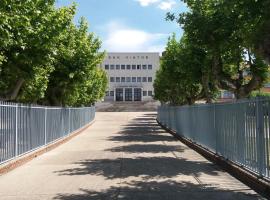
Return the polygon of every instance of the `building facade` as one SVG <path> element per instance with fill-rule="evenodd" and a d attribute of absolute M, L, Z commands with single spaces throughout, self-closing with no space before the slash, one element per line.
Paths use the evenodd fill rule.
<path fill-rule="evenodd" d="M 105 101 L 149 101 L 153 99 L 154 91 L 153 85 L 155 78 L 156 71 L 159 69 L 160 61 L 159 53 L 107 53 L 106 57 L 103 62 L 101 66 L 107 73 L 109 84 L 108 89 L 106 93 Z"/>

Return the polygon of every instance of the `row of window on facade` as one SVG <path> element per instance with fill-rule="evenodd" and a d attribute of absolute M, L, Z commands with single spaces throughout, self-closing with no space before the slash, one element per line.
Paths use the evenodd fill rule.
<path fill-rule="evenodd" d="M 139 59 L 148 59 L 148 56 L 125 56 L 126 59 L 133 59 L 131 58 L 136 59 L 136 58 Z M 108 56 L 109 59 L 120 59 L 120 56 Z"/>
<path fill-rule="evenodd" d="M 153 66 L 151 65 L 116 65 L 112 64 L 110 65 L 106 64 L 105 66 L 105 70 L 129 70 L 133 69 L 131 70 L 141 70 L 141 69 L 145 70 L 149 69 L 147 70 L 152 70 Z"/>
<path fill-rule="evenodd" d="M 131 82 L 135 83 L 133 82 L 139 82 L 137 83 L 144 82 L 151 82 L 149 83 L 153 82 L 153 78 L 151 77 L 110 77 L 110 81 L 111 83 L 116 82 L 118 83 L 123 82 L 127 82 L 127 83 Z"/>
<path fill-rule="evenodd" d="M 143 96 L 151 96 L 152 98 L 153 94 L 153 91 L 143 91 Z M 106 96 L 108 97 L 111 96 L 109 97 L 114 97 L 114 91 L 106 91 Z"/>

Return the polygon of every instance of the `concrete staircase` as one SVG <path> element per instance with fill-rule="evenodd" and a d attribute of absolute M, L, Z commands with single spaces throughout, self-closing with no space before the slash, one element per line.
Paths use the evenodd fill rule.
<path fill-rule="evenodd" d="M 155 101 L 149 101 L 147 102 L 106 102 L 98 103 L 96 106 L 96 111 L 99 112 L 140 112 L 153 111 L 157 111 L 157 107 L 161 104 L 159 102 Z"/>

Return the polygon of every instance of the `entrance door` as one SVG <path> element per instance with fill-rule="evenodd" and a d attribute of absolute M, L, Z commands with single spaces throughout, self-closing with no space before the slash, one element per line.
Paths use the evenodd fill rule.
<path fill-rule="evenodd" d="M 125 101 L 132 101 L 132 88 L 125 88 Z"/>
<path fill-rule="evenodd" d="M 123 88 L 117 88 L 116 91 L 116 101 L 123 101 Z"/>
<path fill-rule="evenodd" d="M 140 88 L 135 88 L 134 91 L 134 101 L 142 101 L 142 93 L 141 95 L 142 89 Z"/>

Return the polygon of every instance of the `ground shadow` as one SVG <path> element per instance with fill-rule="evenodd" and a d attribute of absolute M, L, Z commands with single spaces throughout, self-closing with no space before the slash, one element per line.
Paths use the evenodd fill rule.
<path fill-rule="evenodd" d="M 175 153 L 181 154 L 190 149 L 179 142 L 179 146 L 175 143 L 176 139 L 159 127 L 155 121 L 155 114 L 145 114 L 140 117 L 130 121 L 127 125 L 123 126 L 120 132 L 108 138 L 109 141 L 115 142 L 119 142 L 119 146 L 105 150 L 108 152 L 123 152 L 122 156 L 110 159 L 91 159 L 83 160 L 73 163 L 77 166 L 59 171 L 54 171 L 60 176 L 81 176 L 88 175 L 101 176 L 108 180 L 120 179 L 122 184 L 110 186 L 107 190 L 97 191 L 99 190 L 88 190 L 81 188 L 80 192 L 76 194 L 58 194 L 54 199 L 64 200 L 99 199 L 104 199 L 108 200 L 115 199 L 132 199 L 140 200 L 149 199 L 162 200 L 195 199 L 216 199 L 220 200 L 229 199 L 258 199 L 258 195 L 247 194 L 246 189 L 236 190 L 230 190 L 219 187 L 216 185 L 206 185 L 196 179 L 202 174 L 215 177 L 219 176 L 220 168 L 213 164 L 206 161 L 187 160 L 182 157 L 176 157 Z M 180 178 L 187 176 L 194 177 L 193 182 L 188 182 Z M 180 177 L 179 181 L 171 180 L 177 176 Z M 148 158 L 144 153 L 152 153 Z M 131 179 L 137 177 L 136 181 Z M 163 155 L 160 153 L 168 153 Z"/>
<path fill-rule="evenodd" d="M 184 159 L 180 158 L 168 157 L 138 157 L 134 158 L 127 158 L 107 159 L 85 160 L 75 163 L 78 167 L 68 169 L 54 172 L 61 176 L 65 175 L 66 176 L 91 175 L 99 175 L 103 176 L 107 179 L 123 178 L 144 176 L 150 178 L 154 177 L 165 178 L 170 178 L 174 177 L 178 175 L 193 175 L 198 176 L 201 174 L 206 174 L 216 176 L 218 175 L 217 170 L 211 163 L 207 162 L 191 161 Z M 122 169 L 121 174 L 116 172 L 120 167 L 120 165 Z"/>
<path fill-rule="evenodd" d="M 188 148 L 184 146 L 170 145 L 149 144 L 146 145 L 144 144 L 130 144 L 132 145 L 121 146 L 105 150 L 111 152 L 118 152 L 137 153 L 160 153 L 177 152 L 183 152 L 188 149 Z"/>
<path fill-rule="evenodd" d="M 53 199 L 62 200 L 83 200 L 87 199 L 92 200 L 98 200 L 103 199 L 109 200 L 114 199 L 125 200 L 123 199 L 132 200 L 185 200 L 197 200 L 206 199 L 210 200 L 212 199 L 219 200 L 238 199 L 236 200 L 258 199 L 259 197 L 253 194 L 245 194 L 250 191 L 244 190 L 223 190 L 219 188 L 208 185 L 200 185 L 184 181 L 181 182 L 181 183 L 173 181 L 163 181 L 159 182 L 157 181 L 141 182 L 134 181 L 127 183 L 123 183 L 124 186 L 120 187 L 115 186 L 110 188 L 110 189 L 97 192 L 98 191 L 92 190 L 80 189 L 80 193 L 76 194 L 59 194 Z"/>
<path fill-rule="evenodd" d="M 117 142 L 140 142 L 144 143 L 161 142 L 165 142 L 176 141 L 176 139 L 162 129 L 160 127 L 155 120 L 156 119 L 152 116 L 147 116 L 143 115 L 143 116 L 130 121 L 127 125 L 122 126 L 122 130 L 117 134 L 111 137 L 109 137 L 109 140 Z"/>

